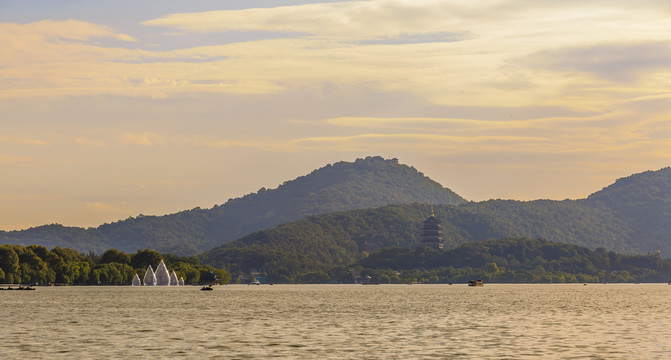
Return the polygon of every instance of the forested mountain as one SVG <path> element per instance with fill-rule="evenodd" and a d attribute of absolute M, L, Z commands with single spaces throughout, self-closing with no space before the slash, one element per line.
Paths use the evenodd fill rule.
<path fill-rule="evenodd" d="M 402 247 L 413 248 L 419 245 L 422 222 L 431 214 L 432 206 L 416 203 L 317 215 L 245 236 L 240 239 L 208 251 L 201 255 L 201 262 L 210 265 L 248 272 L 254 269 L 267 269 L 277 266 L 283 267 L 295 258 L 330 266 L 347 265 L 364 256 L 364 252 L 371 252 L 387 247 Z M 458 205 L 433 205 L 435 216 L 442 224 L 443 241 L 448 248 L 475 241 L 513 237 L 525 237 L 542 238 L 559 243 L 574 244 L 590 248 L 602 247 L 620 252 L 633 252 L 637 250 L 625 241 L 624 235 L 628 232 L 611 213 L 590 207 L 579 201 L 556 201 L 542 200 L 526 202 L 503 200 L 493 200 L 479 203 L 472 202 Z"/>
<path fill-rule="evenodd" d="M 57 224 L 42 226 L 22 231 L 0 232 L 0 243 L 67 247 L 81 251 L 93 251 L 100 253 L 111 248 L 132 252 L 142 248 L 183 255 L 193 255 L 212 248 L 202 256 L 203 262 L 218 265 L 250 261 L 256 265 L 240 267 L 254 268 L 277 259 L 303 259 L 298 263 L 345 264 L 360 258 L 363 253 L 389 246 L 416 246 L 421 224 L 430 212 L 430 204 L 436 204 L 436 215 L 442 223 L 446 248 L 473 241 L 511 237 L 541 238 L 562 243 L 581 245 L 593 249 L 600 247 L 623 253 L 646 253 L 660 249 L 663 257 L 669 257 L 671 249 L 671 168 L 645 172 L 624 178 L 584 199 L 559 201 L 543 200 L 532 201 L 492 200 L 481 202 L 468 202 L 450 190 L 433 181 L 411 167 L 377 157 L 369 157 L 351 162 L 339 162 L 314 171 L 271 190 L 263 189 L 209 209 L 198 208 L 164 216 L 139 216 L 89 229 L 62 226 Z"/>
<path fill-rule="evenodd" d="M 629 242 L 637 249 L 641 251 L 652 251 L 660 248 L 667 257 L 671 255 L 671 168 L 667 167 L 657 171 L 648 171 L 619 179 L 613 184 L 589 196 L 584 202 L 590 206 L 609 211 L 629 229 Z"/>
<path fill-rule="evenodd" d="M 555 242 L 580 245 L 590 249 L 603 248 L 621 253 L 654 253 L 660 249 L 663 258 L 671 255 L 671 167 L 656 171 L 650 171 L 624 178 L 585 199 L 557 201 L 545 200 L 530 201 L 496 200 L 439 206 L 435 208 L 436 217 L 442 222 L 444 243 L 447 248 L 474 241 L 513 237 L 543 238 Z M 231 243 L 211 250 L 201 255 L 204 262 L 244 270 L 263 268 L 279 259 L 302 258 L 328 265 L 343 265 L 371 251 L 390 246 L 413 247 L 419 245 L 420 226 L 429 213 L 429 205 L 407 204 L 370 209 L 327 214 L 307 218 L 297 222 L 288 223 L 276 228 L 251 234 Z"/>
<path fill-rule="evenodd" d="M 140 216 L 88 229 L 66 227 L 56 224 L 20 231 L 0 232 L 0 243 L 67 247 L 83 251 L 101 252 L 110 248 L 131 252 L 144 248 L 184 255 L 194 254 L 234 240 L 247 234 L 311 215 L 343 210 L 380 207 L 384 205 L 417 202 L 435 204 L 457 204 L 465 202 L 463 198 L 420 173 L 412 167 L 400 164 L 396 159 L 386 160 L 380 157 L 368 157 L 351 162 L 339 162 L 316 170 L 309 174 L 287 182 L 272 190 L 263 188 L 241 198 L 231 199 L 224 204 L 210 209 L 194 209 L 164 216 Z"/>

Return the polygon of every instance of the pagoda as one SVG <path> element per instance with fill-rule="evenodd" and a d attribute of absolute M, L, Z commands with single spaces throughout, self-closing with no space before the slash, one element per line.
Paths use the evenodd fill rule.
<path fill-rule="evenodd" d="M 435 217 L 433 206 L 431 210 L 431 215 L 423 222 L 422 241 L 422 245 L 428 247 L 438 250 L 440 250 L 443 248 L 441 228 L 441 224 Z"/>

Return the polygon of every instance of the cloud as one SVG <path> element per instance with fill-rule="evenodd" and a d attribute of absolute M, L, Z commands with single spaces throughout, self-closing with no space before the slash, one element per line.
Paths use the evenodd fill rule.
<path fill-rule="evenodd" d="M 662 72 L 671 75 L 671 42 L 655 42 L 649 42 L 624 44 L 620 43 L 608 44 L 600 44 L 585 46 L 573 46 L 541 51 L 529 56 L 526 60 L 530 65 L 561 72 L 583 72 L 592 74 L 600 78 L 611 81 L 624 82 L 634 81 L 643 76 L 652 76 L 657 73 Z"/>
<path fill-rule="evenodd" d="M 518 151 L 532 147 L 538 147 L 538 143 L 543 143 L 548 140 L 538 137 L 493 135 L 489 136 L 482 135 L 478 136 L 457 136 L 437 134 L 418 133 L 379 134 L 370 133 L 348 136 L 325 136 L 296 139 L 290 142 L 292 145 L 303 149 L 360 152 L 373 152 L 383 148 L 406 152 L 430 154 L 461 154 L 470 152 L 493 151 L 503 151 L 507 152 L 514 148 Z"/>
<path fill-rule="evenodd" d="M 3 136 L 1 137 L 0 138 L 0 142 L 4 142 L 17 144 L 32 145 L 39 145 L 41 146 L 50 145 L 50 142 L 38 139 L 20 137 L 16 136 Z"/>
<path fill-rule="evenodd" d="M 358 42 L 359 44 L 382 45 L 416 44 L 425 43 L 432 43 L 451 42 L 463 40 L 467 38 L 469 34 L 459 34 L 444 32 L 438 32 L 436 33 L 410 34 L 401 34 L 390 36 L 377 38 L 369 40 L 362 40 Z"/>
<path fill-rule="evenodd" d="M 127 133 L 122 135 L 122 141 L 126 143 L 135 144 L 133 145 L 152 146 L 161 144 L 165 143 L 163 139 L 160 135 L 152 133 Z"/>
<path fill-rule="evenodd" d="M 428 34 L 449 31 L 451 19 L 455 17 L 452 12 L 456 3 L 417 1 L 362 1 L 356 2 L 321 3 L 293 6 L 249 9 L 230 11 L 216 11 L 174 14 L 143 22 L 143 25 L 170 27 L 192 32 L 264 31 L 307 34 L 325 37 L 345 37 L 350 39 L 373 38 L 386 38 L 408 34 Z"/>
<path fill-rule="evenodd" d="M 35 158 L 23 156 L 16 156 L 4 154 L 0 153 L 0 167 L 5 166 L 18 166 L 22 167 L 27 166 L 34 166 L 44 162 L 43 160 Z"/>
<path fill-rule="evenodd" d="M 97 138 L 75 137 L 74 142 L 78 145 L 90 146 L 99 147 L 107 147 L 108 145 L 106 141 L 102 139 Z"/>
<path fill-rule="evenodd" d="M 0 41 L 3 45 L 5 51 L 0 56 L 0 63 L 5 67 L 32 64 L 57 62 L 67 59 L 71 61 L 73 56 L 79 59 L 100 59 L 111 54 L 109 50 L 90 41 L 108 38 L 128 42 L 136 42 L 132 36 L 116 32 L 107 26 L 72 20 L 60 21 L 44 20 L 26 24 L 10 23 L 0 23 Z"/>
<path fill-rule="evenodd" d="M 529 54 L 547 54 L 572 46 L 589 47 L 620 41 L 632 44 L 659 41 L 671 30 L 664 12 L 657 11 L 661 3 L 649 0 L 646 7 L 608 2 L 528 2 L 513 0 L 479 2 L 379 0 L 312 4 L 283 7 L 173 14 L 143 22 L 145 26 L 167 27 L 169 32 L 157 34 L 163 42 L 175 38 L 174 29 L 187 33 L 227 34 L 211 37 L 210 45 L 162 51 L 150 51 L 151 45 L 137 41 L 134 49 L 120 48 L 92 40 L 104 38 L 126 39 L 123 33 L 102 25 L 71 21 L 63 22 L 49 21 L 27 24 L 0 24 L 1 28 L 16 34 L 5 38 L 11 51 L 0 53 L 0 97 L 35 97 L 104 94 L 161 98 L 184 94 L 218 93 L 227 94 L 278 94 L 319 83 L 370 87 L 382 92 L 400 92 L 411 93 L 431 103 L 445 105 L 514 107 L 536 105 L 567 107 L 568 102 L 576 109 L 601 110 L 612 102 L 615 95 L 602 92 L 595 102 L 594 82 L 589 73 L 566 76 L 548 56 L 531 63 Z M 649 59 L 631 66 L 635 74 L 653 74 L 666 57 L 652 54 Z M 267 33 L 270 39 L 242 37 L 245 41 L 236 42 L 228 38 L 246 32 Z M 652 80 L 639 92 L 654 91 L 666 85 L 663 79 Z M 580 54 L 565 54 L 578 60 Z M 570 68 L 582 65 L 574 61 Z"/>
<path fill-rule="evenodd" d="M 435 133 L 468 134 L 481 134 L 531 133 L 541 133 L 560 130 L 564 131 L 567 127 L 572 128 L 584 128 L 592 126 L 603 126 L 604 122 L 616 116 L 612 112 L 600 114 L 578 116 L 578 113 L 573 116 L 537 117 L 520 120 L 501 116 L 497 119 L 461 118 L 416 117 L 406 118 L 360 117 L 343 117 L 327 119 L 325 123 L 341 127 L 386 129 L 391 130 L 408 130 L 431 131 Z M 515 109 L 511 108 L 506 110 L 513 113 L 517 111 L 523 112 L 525 109 Z"/>
<path fill-rule="evenodd" d="M 0 38 L 7 41 L 11 38 L 24 38 L 28 37 L 37 40 L 46 40 L 56 42 L 78 41 L 82 42 L 98 38 L 111 38 L 122 41 L 129 42 L 138 42 L 132 36 L 117 32 L 108 26 L 95 24 L 88 22 L 73 20 L 58 21 L 48 20 L 41 21 L 24 24 L 14 23 L 0 23 Z"/>

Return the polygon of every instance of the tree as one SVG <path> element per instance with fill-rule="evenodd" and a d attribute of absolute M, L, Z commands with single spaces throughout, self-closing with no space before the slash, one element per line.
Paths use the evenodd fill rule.
<path fill-rule="evenodd" d="M 499 269 L 496 263 L 495 262 L 492 262 L 488 263 L 485 269 L 487 272 L 492 273 L 498 273 L 499 271 Z"/>
<path fill-rule="evenodd" d="M 138 250 L 138 252 L 131 257 L 130 263 L 133 268 L 138 269 L 146 269 L 150 265 L 155 268 L 162 259 L 163 259 L 160 253 L 153 250 L 147 249 L 142 250 Z"/>
<path fill-rule="evenodd" d="M 299 282 L 304 283 L 313 284 L 326 283 L 328 282 L 330 278 L 326 272 L 322 271 L 312 271 L 302 275 Z"/>
<path fill-rule="evenodd" d="M 19 270 L 19 259 L 18 255 L 14 250 L 11 245 L 0 245 L 0 268 L 3 270 L 4 274 L 3 278 L 5 283 L 14 283 L 14 275 L 18 276 Z"/>
<path fill-rule="evenodd" d="M 173 269 L 178 276 L 184 278 L 185 284 L 198 284 L 200 281 L 200 271 L 191 264 L 182 262 L 179 262 L 173 266 Z"/>
<path fill-rule="evenodd" d="M 102 264 L 108 263 L 112 263 L 131 264 L 131 257 L 124 252 L 116 249 L 110 249 L 105 251 L 101 257 L 100 262 Z"/>

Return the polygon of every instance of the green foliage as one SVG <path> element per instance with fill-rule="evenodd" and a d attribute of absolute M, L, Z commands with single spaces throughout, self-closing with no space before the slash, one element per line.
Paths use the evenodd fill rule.
<path fill-rule="evenodd" d="M 103 264 L 112 263 L 131 264 L 131 257 L 127 254 L 123 252 L 116 249 L 109 249 L 103 253 L 99 262 Z"/>
<path fill-rule="evenodd" d="M 512 239 L 492 240 L 467 243 L 456 248 L 442 251 L 419 248 L 413 250 L 401 248 L 386 248 L 359 261 L 357 265 L 363 275 L 370 277 L 373 282 L 383 282 L 388 279 L 395 279 L 392 274 L 398 274 L 398 282 L 416 283 L 457 282 L 462 283 L 475 278 L 482 279 L 488 282 L 513 283 L 564 283 L 587 282 L 665 282 L 671 268 L 671 260 L 659 261 L 655 255 L 624 255 L 606 251 L 602 248 L 591 250 L 580 246 L 557 243 L 541 239 L 516 238 Z"/>
<path fill-rule="evenodd" d="M 0 267 L 5 275 L 3 277 L 9 275 L 18 273 L 19 269 L 19 258 L 17 253 L 16 253 L 11 245 L 0 245 Z"/>
<path fill-rule="evenodd" d="M 56 247 L 49 251 L 44 246 L 32 245 L 25 247 L 18 245 L 0 245 L 0 283 L 11 284 L 15 283 L 38 284 L 43 285 L 56 283 L 66 285 L 130 285 L 135 274 L 144 274 L 147 265 L 151 264 L 155 268 L 163 257 L 160 253 L 149 249 L 141 250 L 131 256 L 115 249 L 108 250 L 101 256 L 90 254 L 86 256 L 71 249 Z M 196 257 L 183 257 L 167 254 L 165 258 L 170 260 L 166 266 L 175 270 L 178 276 L 185 277 L 185 284 L 199 284 L 202 273 L 213 273 L 217 275 L 220 283 L 229 283 L 231 278 L 230 273 L 224 269 L 219 269 L 205 265 L 200 265 Z"/>
<path fill-rule="evenodd" d="M 408 204 L 404 205 L 390 205 L 378 208 L 338 212 L 312 216 L 248 235 L 240 239 L 203 253 L 200 257 L 202 263 L 227 268 L 233 272 L 244 272 L 259 271 L 271 266 L 274 279 L 278 281 L 280 276 L 290 277 L 298 271 L 299 266 L 292 266 L 293 270 L 279 269 L 289 263 L 301 262 L 305 268 L 316 269 L 347 265 L 378 249 L 391 247 L 414 248 L 420 243 L 421 225 L 431 211 L 431 206 L 424 204 Z M 630 250 L 626 245 L 616 240 L 622 226 L 607 212 L 587 209 L 585 205 L 572 201 L 555 202 L 551 201 L 524 202 L 496 200 L 479 203 L 469 203 L 457 206 L 445 205 L 433 205 L 435 215 L 442 223 L 444 241 L 447 248 L 482 240 L 520 236 L 529 237 L 542 237 L 560 243 L 572 243 L 594 248 L 601 247 L 609 238 L 611 248 Z M 477 262 L 479 267 L 493 261 L 488 258 L 469 259 L 469 247 L 460 248 L 463 257 Z M 430 261 L 430 257 L 423 257 L 418 253 L 415 260 Z M 417 248 L 418 252 L 431 252 L 430 248 Z M 404 250 L 390 249 L 391 253 Z"/>
<path fill-rule="evenodd" d="M 155 270 L 157 265 L 162 259 L 161 254 L 156 251 L 148 249 L 143 249 L 145 250 L 140 250 L 130 258 L 130 265 L 134 268 L 142 269 L 146 269 L 150 264 Z"/>

